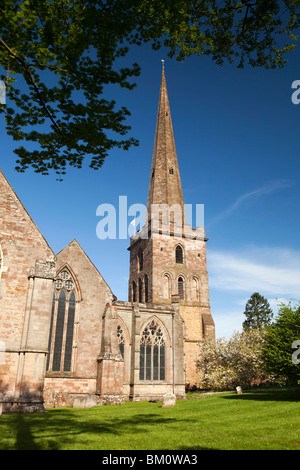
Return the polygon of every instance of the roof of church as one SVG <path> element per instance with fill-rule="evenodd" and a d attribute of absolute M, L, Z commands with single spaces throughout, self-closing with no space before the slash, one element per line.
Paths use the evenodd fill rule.
<path fill-rule="evenodd" d="M 149 221 L 150 217 L 152 204 L 167 204 L 169 207 L 175 204 L 179 204 L 182 209 L 182 214 L 184 214 L 184 201 L 179 168 L 173 129 L 169 102 L 164 68 L 163 66 L 162 74 L 159 101 L 155 136 L 149 187 L 147 209 Z"/>

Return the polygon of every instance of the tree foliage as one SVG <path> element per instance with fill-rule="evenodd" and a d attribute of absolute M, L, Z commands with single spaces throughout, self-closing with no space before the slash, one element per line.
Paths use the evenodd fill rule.
<path fill-rule="evenodd" d="M 266 369 L 271 373 L 279 377 L 287 379 L 287 381 L 294 384 L 298 382 L 300 378 L 300 368 L 299 357 L 295 357 L 296 361 L 293 359 L 293 355 L 297 352 L 295 349 L 294 344 L 298 345 L 299 349 L 300 339 L 300 305 L 293 307 L 289 304 L 282 304 L 275 321 L 267 330 L 266 342 L 264 347 L 263 358 L 266 365 Z"/>
<path fill-rule="evenodd" d="M 197 363 L 197 367 L 200 372 L 199 388 L 219 390 L 231 390 L 238 386 L 248 388 L 254 380 L 264 380 L 271 377 L 266 375 L 262 358 L 265 334 L 263 330 L 257 330 L 252 329 L 241 332 L 235 332 L 229 340 L 222 338 L 205 338 L 200 344 L 200 353 Z"/>
<path fill-rule="evenodd" d="M 46 175 L 51 170 L 64 173 L 67 164 L 80 168 L 85 158 L 89 157 L 91 168 L 99 169 L 111 149 L 117 147 L 125 150 L 138 143 L 135 139 L 126 137 L 131 127 L 125 122 L 130 113 L 124 105 L 117 109 L 115 101 L 105 98 L 106 85 L 115 85 L 132 90 L 135 84 L 130 80 L 141 72 L 137 63 L 122 68 L 119 61 L 126 56 L 131 45 L 140 45 L 149 41 L 155 50 L 163 46 L 169 51 L 169 56 L 181 60 L 193 54 L 208 55 L 219 65 L 227 60 L 242 68 L 245 63 L 268 68 L 282 67 L 285 61 L 285 54 L 295 47 L 297 40 L 296 33 L 299 26 L 299 0 L 230 0 L 222 1 L 208 0 L 166 1 L 156 0 L 38 0 L 2 0 L 0 6 L 0 66 L 2 70 L 1 79 L 6 82 L 8 106 L 0 105 L 0 112 L 5 113 L 7 133 L 22 144 L 16 150 L 18 172 L 30 167 Z"/>
<path fill-rule="evenodd" d="M 243 329 L 260 329 L 266 326 L 270 325 L 273 315 L 273 313 L 271 309 L 268 301 L 263 296 L 256 292 L 249 299 L 246 304 L 244 313 L 247 319 L 243 323 Z"/>

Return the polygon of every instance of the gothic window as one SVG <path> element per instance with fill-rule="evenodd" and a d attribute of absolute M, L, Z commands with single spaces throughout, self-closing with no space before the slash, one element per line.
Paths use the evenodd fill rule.
<path fill-rule="evenodd" d="M 60 293 L 58 301 L 58 305 L 56 321 L 56 326 L 55 337 L 53 357 L 52 368 L 53 371 L 61 371 L 61 363 L 62 345 L 63 341 L 64 321 L 66 306 L 66 295 L 64 289 Z"/>
<path fill-rule="evenodd" d="M 74 338 L 75 318 L 76 305 L 75 284 L 69 271 L 65 268 L 57 277 L 54 284 L 55 289 L 53 297 L 48 348 L 49 352 L 47 360 L 46 370 L 56 372 L 71 372 L 72 367 L 73 345 Z"/>
<path fill-rule="evenodd" d="M 138 286 L 139 288 L 139 302 L 142 303 L 143 301 L 143 283 L 141 278 L 139 278 Z"/>
<path fill-rule="evenodd" d="M 140 272 L 143 271 L 143 252 L 140 250 L 138 254 L 139 270 Z"/>
<path fill-rule="evenodd" d="M 67 322 L 66 339 L 65 351 L 64 364 L 64 371 L 71 371 L 72 352 L 73 346 L 74 323 L 75 321 L 75 309 L 76 303 L 75 296 L 74 292 L 72 292 L 69 299 L 68 318 Z"/>
<path fill-rule="evenodd" d="M 179 245 L 177 246 L 176 247 L 175 253 L 176 257 L 176 264 L 183 264 L 183 250 L 181 246 Z"/>
<path fill-rule="evenodd" d="M 149 302 L 149 290 L 148 277 L 146 273 L 144 278 L 145 292 L 145 302 Z"/>
<path fill-rule="evenodd" d="M 165 341 L 163 333 L 157 322 L 153 320 L 144 328 L 141 336 L 140 347 L 140 380 L 165 380 Z"/>
<path fill-rule="evenodd" d="M 199 282 L 197 278 L 197 277 L 194 276 L 191 281 L 191 288 L 192 300 L 195 301 L 199 301 Z"/>
<path fill-rule="evenodd" d="M 184 299 L 184 281 L 182 277 L 180 276 L 178 279 L 178 292 L 180 299 Z"/>
<path fill-rule="evenodd" d="M 169 174 L 174 174 L 174 172 L 173 167 L 169 167 Z"/>
<path fill-rule="evenodd" d="M 137 282 L 133 281 L 132 286 L 132 301 L 135 302 L 136 302 L 136 283 Z"/>
<path fill-rule="evenodd" d="M 163 295 L 164 299 L 169 299 L 171 296 L 171 279 L 169 275 L 167 274 L 165 274 L 163 278 Z"/>
<path fill-rule="evenodd" d="M 118 325 L 117 328 L 117 337 L 119 346 L 120 354 L 121 354 L 123 359 L 124 359 L 125 341 L 123 331 L 120 325 Z"/>

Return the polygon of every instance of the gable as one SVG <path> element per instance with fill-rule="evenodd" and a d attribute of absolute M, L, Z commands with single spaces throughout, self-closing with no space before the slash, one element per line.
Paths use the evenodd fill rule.
<path fill-rule="evenodd" d="M 73 241 L 60 251 L 57 255 L 57 269 L 59 270 L 63 265 L 68 264 L 71 268 L 78 280 L 80 287 L 83 291 L 91 289 L 95 291 L 100 289 L 104 292 L 106 297 L 112 300 L 115 298 L 109 286 L 76 239 L 73 240 Z"/>
<path fill-rule="evenodd" d="M 28 247 L 30 251 L 31 255 L 35 257 L 32 264 L 34 264 L 35 259 L 45 259 L 50 257 L 54 257 L 54 253 L 31 217 L 0 169 L 0 243 L 5 244 L 5 240 L 12 240 L 16 243 L 24 248 Z"/>

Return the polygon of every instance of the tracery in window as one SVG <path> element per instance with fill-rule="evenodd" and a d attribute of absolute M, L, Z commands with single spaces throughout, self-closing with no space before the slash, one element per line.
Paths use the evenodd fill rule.
<path fill-rule="evenodd" d="M 119 349 L 123 359 L 124 359 L 125 344 L 125 340 L 122 328 L 119 324 L 117 327 L 117 336 L 119 347 Z"/>
<path fill-rule="evenodd" d="M 56 372 L 71 372 L 72 368 L 74 334 L 75 324 L 76 302 L 76 284 L 70 272 L 65 267 L 58 275 L 55 281 L 51 317 L 48 348 L 49 352 L 47 360 L 46 370 Z"/>
<path fill-rule="evenodd" d="M 165 353 L 166 349 L 164 336 L 162 330 L 159 325 L 155 320 L 152 320 L 144 329 L 141 336 L 140 345 L 140 380 L 165 380 Z"/>

